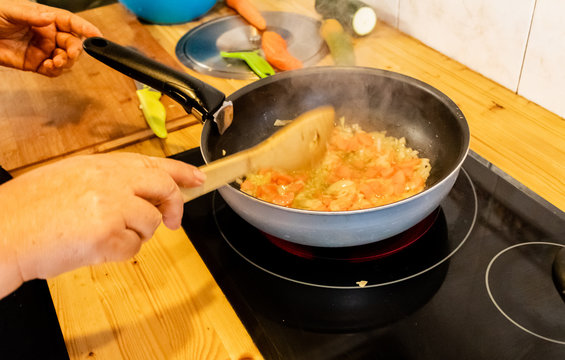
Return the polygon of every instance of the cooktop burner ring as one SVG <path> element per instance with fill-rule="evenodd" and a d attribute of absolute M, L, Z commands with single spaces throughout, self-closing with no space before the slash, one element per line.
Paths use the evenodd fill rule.
<path fill-rule="evenodd" d="M 537 332 L 517 320 L 506 311 L 503 308 L 504 306 L 500 304 L 493 292 L 494 288 L 490 280 L 495 263 L 501 259 L 503 255 L 506 255 L 519 248 L 530 246 L 538 246 L 565 247 L 565 245 L 557 243 L 538 241 L 536 242 L 526 242 L 513 245 L 506 248 L 497 253 L 491 260 L 488 265 L 485 274 L 485 284 L 488 295 L 495 307 L 508 321 L 521 330 L 527 333 L 543 340 L 562 345 L 565 345 L 565 340 L 555 339 L 545 335 L 540 334 L 538 329 Z M 555 290 L 555 300 L 559 303 L 559 307 L 564 306 L 556 288 Z M 547 271 L 548 281 L 551 281 L 551 271 Z M 547 258 L 553 260 L 553 255 Z M 518 267 L 514 267 L 515 271 L 520 269 Z M 497 296 L 500 298 L 504 295 L 504 294 Z M 536 314 L 538 318 L 541 314 Z M 549 266 L 552 264 L 545 264 Z"/>
<path fill-rule="evenodd" d="M 239 232 L 232 230 L 233 226 L 223 226 L 221 216 L 221 209 L 217 208 L 216 199 L 213 200 L 213 214 L 215 224 L 221 236 L 232 249 L 242 258 L 255 267 L 273 276 L 302 285 L 332 289 L 360 289 L 375 288 L 400 283 L 417 277 L 434 269 L 447 262 L 463 245 L 471 234 L 478 215 L 478 200 L 476 191 L 472 181 L 466 170 L 462 167 L 457 180 L 448 197 L 442 201 L 440 208 L 445 207 L 449 210 L 447 216 L 451 218 L 448 223 L 442 225 L 447 233 L 451 234 L 450 237 L 455 237 L 455 244 L 450 245 L 446 253 L 441 253 L 441 258 L 433 260 L 432 265 L 426 265 L 409 273 L 402 274 L 386 280 L 370 281 L 362 276 L 344 280 L 338 285 L 326 283 L 329 281 L 340 282 L 334 279 L 327 280 L 328 276 L 324 279 L 306 280 L 299 278 L 293 274 L 280 274 L 279 269 L 273 270 L 273 261 L 261 264 L 264 260 L 249 254 L 246 249 L 242 250 L 231 242 L 229 237 L 240 238 Z M 366 269 L 373 273 L 375 268 L 379 269 L 379 265 L 372 267 L 373 261 L 358 263 L 348 263 L 347 272 L 352 274 L 359 273 L 367 273 Z M 291 261 L 303 261 L 304 259 L 294 255 L 288 254 L 283 250 L 278 248 L 264 237 L 263 241 L 287 256 L 292 256 Z M 458 197 L 463 197 L 463 204 L 473 204 L 473 208 L 457 206 Z M 420 243 L 421 239 L 399 253 L 398 256 Z M 315 265 L 307 265 L 316 272 L 321 272 Z M 461 213 L 466 211 L 470 213 L 460 218 Z M 294 263 L 285 267 L 290 268 L 297 265 Z M 221 197 L 218 193 L 214 193 L 214 198 Z M 446 221 L 445 216 L 442 216 L 444 224 Z M 262 253 L 260 257 L 264 258 L 266 254 Z M 432 226 L 431 233 L 436 226 Z M 304 271 L 298 275 L 303 276 Z M 331 270 L 331 265 L 326 267 Z M 338 265 L 334 261 L 332 265 Z M 366 282 L 363 286 L 359 284 Z M 389 271 L 385 268 L 384 272 Z"/>

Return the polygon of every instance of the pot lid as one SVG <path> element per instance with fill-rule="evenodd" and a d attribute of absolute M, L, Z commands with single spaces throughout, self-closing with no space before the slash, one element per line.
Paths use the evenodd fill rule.
<path fill-rule="evenodd" d="M 237 59 L 228 59 L 221 57 L 220 51 L 250 51 L 260 49 L 260 36 L 255 28 L 250 25 L 238 15 L 233 15 L 216 19 L 202 24 L 192 29 L 182 36 L 176 47 L 177 58 L 186 66 L 201 73 L 224 78 L 243 79 L 256 79 L 257 75 L 242 61 Z M 268 25 L 267 30 L 277 32 L 286 40 L 289 52 L 304 63 L 305 67 L 314 65 L 328 53 L 327 46 L 319 34 L 320 21 L 303 15 L 287 12 L 276 12 L 272 11 L 262 13 Z"/>

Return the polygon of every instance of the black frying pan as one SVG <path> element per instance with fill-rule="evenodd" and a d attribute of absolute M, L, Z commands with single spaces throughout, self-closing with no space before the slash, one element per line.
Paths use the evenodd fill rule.
<path fill-rule="evenodd" d="M 361 245 L 390 237 L 410 228 L 435 210 L 454 184 L 469 147 L 469 127 L 461 111 L 448 97 L 428 84 L 397 73 L 372 68 L 352 67 L 316 67 L 286 72 L 262 79 L 243 87 L 225 99 L 223 93 L 199 80 L 154 61 L 135 51 L 101 38 L 88 38 L 83 45 L 87 53 L 113 68 L 166 94 L 204 121 L 201 139 L 201 151 L 207 163 L 257 144 L 276 131 L 275 120 L 293 119 L 303 112 L 328 103 L 335 107 L 338 117 L 344 116 L 347 123 L 358 123 L 366 131 L 387 131 L 388 135 L 406 138 L 409 146 L 419 151 L 420 156 L 430 158 L 432 169 L 425 191 L 396 203 L 369 209 L 335 212 L 324 212 L 292 209 L 268 203 L 241 192 L 235 184 L 220 188 L 219 192 L 236 213 L 261 230 L 285 240 L 312 246 L 337 247 Z M 217 116 L 233 103 L 233 122 L 221 135 L 214 118 L 221 124 L 226 124 L 225 115 Z"/>

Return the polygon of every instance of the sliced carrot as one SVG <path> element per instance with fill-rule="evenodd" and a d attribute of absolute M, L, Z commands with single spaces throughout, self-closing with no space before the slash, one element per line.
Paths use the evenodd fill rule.
<path fill-rule="evenodd" d="M 328 206 L 330 211 L 343 211 L 351 209 L 357 199 L 358 195 L 356 193 L 348 195 L 339 197 L 338 197 L 330 202 L 329 206 Z"/>
<path fill-rule="evenodd" d="M 267 184 L 261 185 L 257 187 L 256 196 L 266 201 L 268 201 L 272 202 L 273 199 L 279 195 L 278 188 L 275 184 L 268 183 L 270 184 Z"/>
<path fill-rule="evenodd" d="M 383 167 L 379 166 L 369 166 L 365 169 L 365 173 L 364 174 L 366 178 L 376 178 L 380 176 L 383 170 Z"/>
<path fill-rule="evenodd" d="M 394 174 L 395 170 L 393 167 L 386 167 L 388 168 L 384 168 L 381 172 L 381 175 L 386 178 L 388 178 L 392 176 Z"/>
<path fill-rule="evenodd" d="M 335 169 L 334 173 L 338 179 L 349 179 L 353 177 L 353 173 L 354 173 L 351 167 L 345 164 L 343 164 Z"/>
<path fill-rule="evenodd" d="M 391 178 L 391 182 L 393 187 L 393 192 L 395 195 L 399 195 L 405 192 L 406 184 L 406 177 L 403 171 L 401 170 L 397 170 Z"/>
<path fill-rule="evenodd" d="M 264 31 L 266 28 L 266 21 L 262 15 L 249 0 L 226 0 L 226 5 L 230 7 L 239 13 L 243 18 L 260 31 Z"/>
<path fill-rule="evenodd" d="M 271 174 L 271 182 L 276 184 L 279 185 L 287 185 L 293 182 L 294 178 L 290 175 L 275 171 L 274 170 Z"/>
<path fill-rule="evenodd" d="M 354 159 L 350 161 L 351 166 L 356 169 L 366 169 L 366 162 L 361 159 Z"/>
<path fill-rule="evenodd" d="M 403 171 L 401 170 L 396 170 L 391 178 L 391 181 L 395 184 L 405 184 L 406 180 L 406 177 Z"/>
<path fill-rule="evenodd" d="M 248 179 L 247 179 L 243 181 L 240 187 L 241 190 L 245 192 L 254 192 L 256 187 L 256 186 L 253 182 Z"/>
<path fill-rule="evenodd" d="M 278 33 L 271 31 L 265 31 L 262 36 L 262 49 L 265 55 L 265 59 L 273 66 L 280 70 L 290 70 L 302 68 L 303 66 L 302 62 L 288 52 L 286 41 Z"/>
<path fill-rule="evenodd" d="M 271 202 L 275 204 L 287 207 L 291 206 L 295 196 L 294 193 L 286 193 L 284 194 L 280 194 L 274 197 Z"/>
<path fill-rule="evenodd" d="M 331 137 L 330 148 L 333 149 L 343 151 L 347 151 L 349 147 L 349 140 L 342 136 L 338 135 Z"/>
<path fill-rule="evenodd" d="M 305 186 L 305 182 L 300 180 L 300 181 L 293 182 L 286 186 L 286 191 L 294 193 L 295 195 L 302 190 Z"/>
<path fill-rule="evenodd" d="M 373 186 L 371 186 L 371 184 L 367 182 L 363 183 L 362 183 L 358 186 L 360 193 L 362 193 L 366 199 L 369 199 L 374 197 L 377 196 L 377 192 L 375 191 Z"/>
<path fill-rule="evenodd" d="M 357 141 L 365 147 L 370 146 L 372 146 L 374 143 L 373 137 L 369 134 L 365 132 L 358 132 L 355 137 L 356 137 Z"/>

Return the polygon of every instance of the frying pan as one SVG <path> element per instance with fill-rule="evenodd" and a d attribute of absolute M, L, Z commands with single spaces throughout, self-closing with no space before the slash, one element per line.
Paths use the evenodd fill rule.
<path fill-rule="evenodd" d="M 245 220 L 262 231 L 285 240 L 309 246 L 330 247 L 357 246 L 389 238 L 415 225 L 436 209 L 452 188 L 469 148 L 469 129 L 465 117 L 455 103 L 444 94 L 428 84 L 404 75 L 379 69 L 360 67 L 315 67 L 279 73 L 244 86 L 226 98 L 223 93 L 197 79 L 152 60 L 135 51 L 101 38 L 89 38 L 83 43 L 86 52 L 111 67 L 168 95 L 204 122 L 201 138 L 201 153 L 207 163 L 256 145 L 279 129 L 274 125 L 276 120 L 293 119 L 302 113 L 322 105 L 333 105 L 338 118 L 343 117 L 348 124 L 358 123 L 365 131 L 386 131 L 388 136 L 405 137 L 409 146 L 419 151 L 419 156 L 429 158 L 432 167 L 425 191 L 400 201 L 375 208 L 350 211 L 324 212 L 286 208 L 257 199 L 240 191 L 237 184 L 225 185 L 218 190 L 230 207 Z M 233 103 L 233 121 L 229 122 L 230 108 Z"/>

